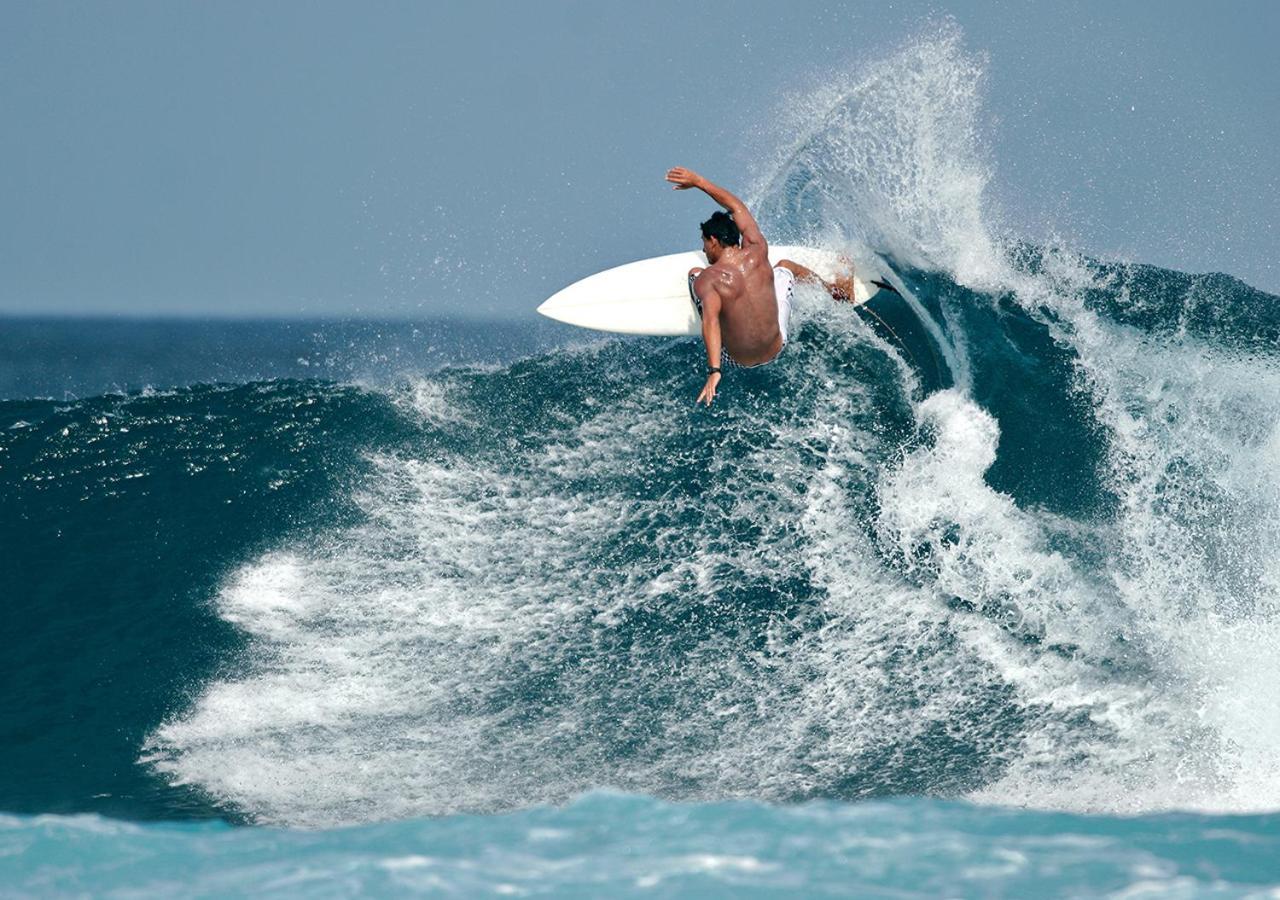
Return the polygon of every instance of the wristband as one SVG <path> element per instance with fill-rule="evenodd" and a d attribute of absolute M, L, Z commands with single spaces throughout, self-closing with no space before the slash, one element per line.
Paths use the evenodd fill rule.
<path fill-rule="evenodd" d="M 708 367 L 708 374 L 721 374 L 721 367 Z"/>

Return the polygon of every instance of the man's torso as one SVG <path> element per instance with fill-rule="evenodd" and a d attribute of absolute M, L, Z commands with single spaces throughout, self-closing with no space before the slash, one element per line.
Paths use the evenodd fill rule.
<path fill-rule="evenodd" d="M 773 272 L 764 246 L 743 249 L 730 260 L 722 259 L 706 270 L 706 276 L 711 277 L 721 300 L 720 321 L 722 345 L 735 362 L 749 366 L 769 361 L 780 352 L 783 341 L 778 322 L 778 311 Z"/>

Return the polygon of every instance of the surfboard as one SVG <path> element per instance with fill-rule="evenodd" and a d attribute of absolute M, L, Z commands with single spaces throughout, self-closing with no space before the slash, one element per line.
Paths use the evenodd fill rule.
<path fill-rule="evenodd" d="M 701 251 L 687 251 L 624 264 L 584 278 L 560 290 L 536 308 L 542 315 L 575 326 L 615 333 L 658 336 L 700 335 L 702 322 L 689 295 L 687 277 L 690 268 L 708 265 L 705 256 Z M 791 259 L 815 271 L 819 276 L 829 280 L 839 272 L 847 272 L 847 258 L 834 252 L 799 246 L 771 246 L 769 250 L 770 260 Z M 863 304 L 880 289 L 871 282 L 881 276 L 869 261 L 856 257 L 853 261 L 855 276 L 854 303 Z"/>

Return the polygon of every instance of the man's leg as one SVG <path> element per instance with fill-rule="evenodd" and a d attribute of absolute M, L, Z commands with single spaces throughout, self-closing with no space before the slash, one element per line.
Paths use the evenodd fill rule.
<path fill-rule="evenodd" d="M 854 301 L 854 280 L 852 263 L 848 262 L 848 274 L 836 276 L 830 284 L 810 269 L 791 260 L 784 259 L 777 262 L 776 266 L 789 270 L 799 280 L 819 283 L 836 301 L 849 302 Z"/>

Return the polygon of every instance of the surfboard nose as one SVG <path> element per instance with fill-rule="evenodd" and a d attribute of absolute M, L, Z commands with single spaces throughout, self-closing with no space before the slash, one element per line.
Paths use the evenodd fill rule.
<path fill-rule="evenodd" d="M 544 301 L 536 308 L 536 312 L 551 319 L 572 324 L 576 324 L 566 317 L 567 309 L 562 301 L 564 293 L 563 289 Z"/>

